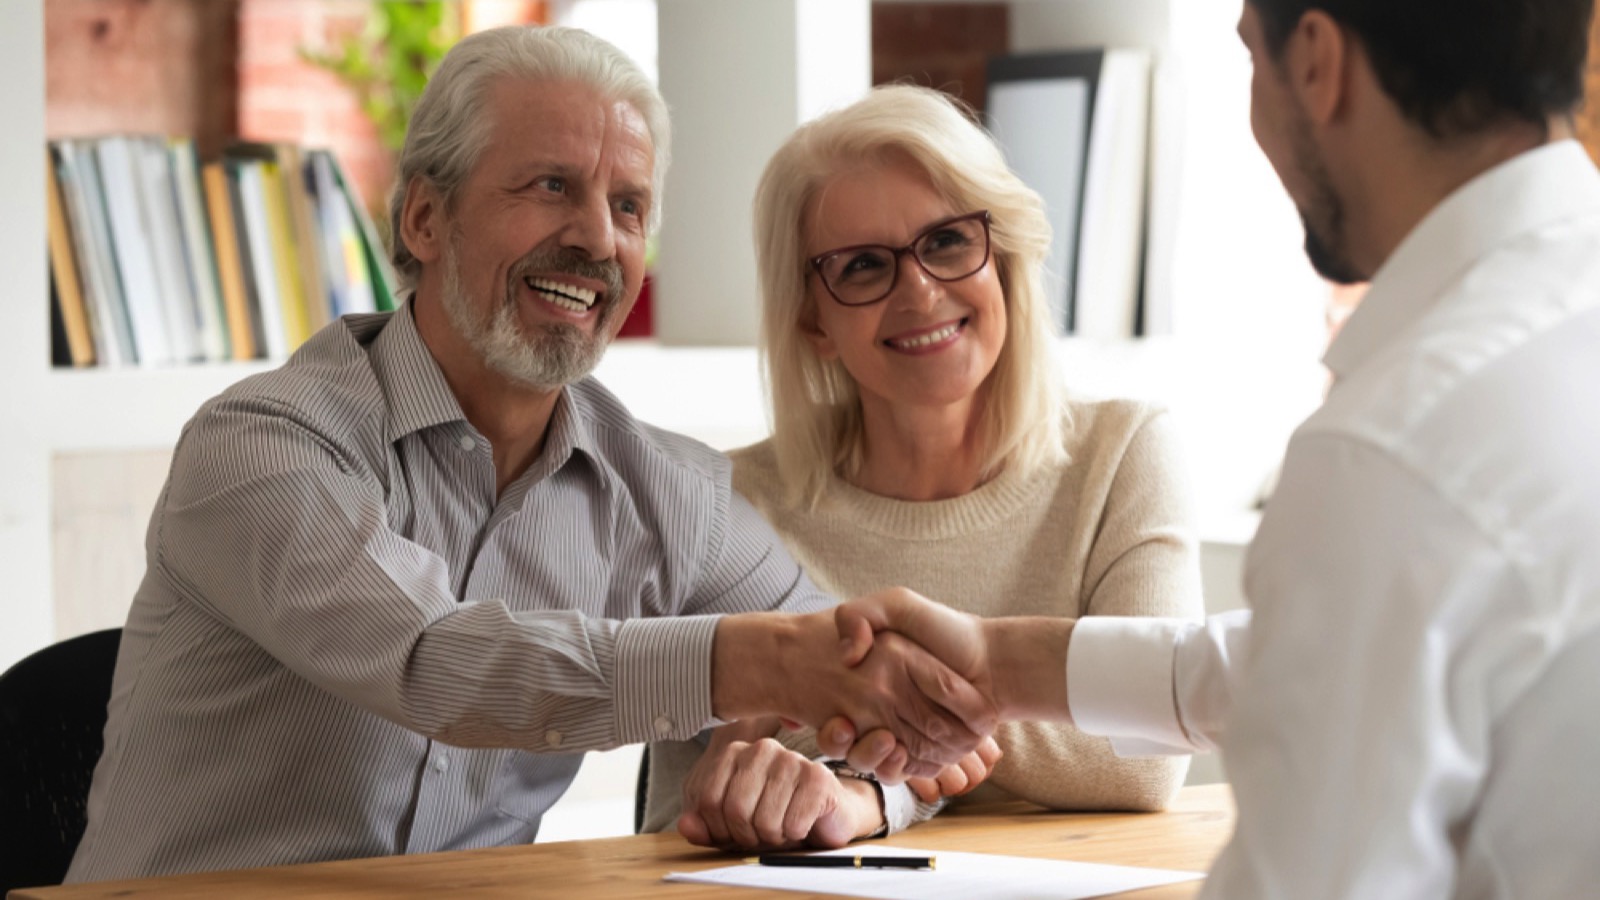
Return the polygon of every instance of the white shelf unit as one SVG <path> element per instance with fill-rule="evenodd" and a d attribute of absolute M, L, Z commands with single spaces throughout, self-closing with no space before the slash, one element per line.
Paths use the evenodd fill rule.
<path fill-rule="evenodd" d="M 6 272 L 8 297 L 0 306 L 0 521 L 0 570 L 6 573 L 7 589 L 0 613 L 0 670 L 59 637 L 55 632 L 51 564 L 51 472 L 53 458 L 66 452 L 170 447 L 196 407 L 238 379 L 267 368 L 267 362 L 180 367 L 70 370 L 51 367 L 49 355 L 48 280 L 45 247 L 45 123 L 44 0 L 8 0 L 0 40 L 0 78 L 8 87 L 0 96 L 0 193 L 7 213 L 0 217 L 0 272 Z"/>
<path fill-rule="evenodd" d="M 5 200 L 6 215 L 0 217 L 0 272 L 7 273 L 9 295 L 0 308 L 0 429 L 0 570 L 7 573 L 8 588 L 0 633 L 0 669 L 52 640 L 49 559 L 49 428 L 55 416 L 44 415 L 51 400 L 48 349 L 49 323 L 47 306 L 39 300 L 47 296 L 44 185 L 44 49 L 43 0 L 19 0 L 8 5 L 5 27 L 0 29 L 0 80 L 9 86 L 0 95 L 0 194 Z"/>
<path fill-rule="evenodd" d="M 175 443 L 182 425 L 206 399 L 214 396 L 239 379 L 272 368 L 276 363 L 260 361 L 149 369 L 115 369 L 51 370 L 44 381 L 45 442 L 52 452 L 165 447 Z"/>

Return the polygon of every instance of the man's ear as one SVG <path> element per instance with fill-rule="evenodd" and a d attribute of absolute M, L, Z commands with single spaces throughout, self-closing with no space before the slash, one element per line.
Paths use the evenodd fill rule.
<path fill-rule="evenodd" d="M 1355 59 L 1352 36 L 1324 11 L 1313 9 L 1303 14 L 1288 42 L 1283 57 L 1286 74 L 1303 110 L 1314 125 L 1326 124 L 1342 113 L 1349 100 L 1350 68 Z"/>
<path fill-rule="evenodd" d="M 401 234 L 397 237 L 417 260 L 423 263 L 434 263 L 442 257 L 447 236 L 444 205 L 436 189 L 423 177 L 413 177 L 408 183 L 399 220 Z"/>

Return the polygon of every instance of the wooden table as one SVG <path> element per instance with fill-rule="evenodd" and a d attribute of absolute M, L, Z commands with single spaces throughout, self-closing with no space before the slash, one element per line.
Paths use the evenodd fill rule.
<path fill-rule="evenodd" d="M 688 846 L 678 835 L 648 835 L 433 854 L 362 859 L 11 891 L 9 900 L 89 900 L 93 898 L 299 898 L 516 897 L 663 898 L 667 900 L 731 900 L 738 897 L 795 898 L 816 895 L 661 882 L 667 871 L 690 871 L 728 865 L 735 857 Z M 938 850 L 956 850 L 1205 871 L 1230 834 L 1234 816 L 1231 793 L 1225 784 L 1184 788 L 1171 810 L 1156 814 L 1061 814 L 1018 803 L 946 814 L 883 843 Z M 1127 898 L 1193 898 L 1201 885 L 1198 881 L 1121 895 Z"/>

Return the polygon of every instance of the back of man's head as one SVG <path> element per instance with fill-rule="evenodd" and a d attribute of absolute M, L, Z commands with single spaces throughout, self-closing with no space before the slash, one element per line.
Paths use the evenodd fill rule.
<path fill-rule="evenodd" d="M 609 43 L 582 30 L 563 27 L 504 26 L 469 35 L 451 49 L 428 84 L 413 113 L 399 160 L 390 207 L 393 263 L 404 288 L 414 285 L 421 266 L 398 237 L 406 190 L 413 178 L 426 178 L 449 205 L 472 170 L 489 140 L 491 122 L 487 110 L 488 85 L 506 77 L 542 82 L 573 82 L 589 86 L 604 98 L 630 103 L 644 119 L 654 148 L 653 191 L 649 226 L 652 231 L 660 219 L 662 187 L 670 158 L 670 126 L 666 104 L 655 86 L 630 58 Z"/>
<path fill-rule="evenodd" d="M 1512 121 L 1545 125 L 1551 117 L 1571 112 L 1581 100 L 1593 0 L 1247 0 L 1259 16 L 1268 52 L 1277 57 L 1305 12 L 1322 10 L 1360 40 L 1380 83 L 1408 119 L 1436 138 L 1453 138 Z"/>

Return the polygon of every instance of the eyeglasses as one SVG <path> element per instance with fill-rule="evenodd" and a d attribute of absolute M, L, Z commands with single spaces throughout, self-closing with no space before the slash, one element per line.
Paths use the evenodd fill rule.
<path fill-rule="evenodd" d="M 989 211 L 983 210 L 939 221 L 924 229 L 908 245 L 898 248 L 868 244 L 850 246 L 829 251 L 809 259 L 810 263 L 833 298 L 844 306 L 863 306 L 881 301 L 891 293 L 897 283 L 900 257 L 909 253 L 929 276 L 941 282 L 951 282 L 967 278 L 982 269 L 988 261 L 990 248 Z"/>

